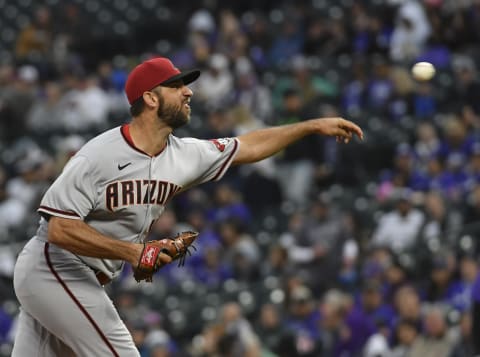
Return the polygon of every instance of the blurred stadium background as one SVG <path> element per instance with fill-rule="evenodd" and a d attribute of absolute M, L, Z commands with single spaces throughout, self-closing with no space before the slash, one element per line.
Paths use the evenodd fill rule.
<path fill-rule="evenodd" d="M 136 284 L 127 268 L 122 278 L 107 287 L 143 356 L 472 356 L 471 293 L 479 264 L 480 162 L 480 86 L 477 69 L 480 64 L 480 0 L 371 0 L 233 1 L 137 0 L 0 0 L 0 356 L 10 355 L 18 307 L 12 287 L 12 272 L 17 252 L 35 232 L 38 216 L 35 211 L 42 194 L 69 158 L 86 140 L 106 129 L 130 120 L 123 86 L 129 70 L 140 61 L 155 55 L 169 56 L 181 68 L 200 68 L 204 72 L 194 86 L 192 123 L 176 135 L 209 138 L 230 136 L 264 126 L 295 122 L 311 117 L 341 115 L 358 123 L 364 128 L 366 141 L 340 145 L 330 139 L 310 137 L 270 159 L 251 166 L 232 168 L 220 184 L 201 186 L 177 197 L 154 227 L 151 238 L 167 236 L 189 227 L 200 230 L 199 250 L 183 268 L 167 267 L 157 274 L 153 284 Z M 438 71 L 432 82 L 414 82 L 408 69 L 419 60 L 432 62 Z"/>

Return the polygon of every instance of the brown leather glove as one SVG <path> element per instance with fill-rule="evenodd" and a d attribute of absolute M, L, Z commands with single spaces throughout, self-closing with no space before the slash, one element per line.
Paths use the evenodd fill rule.
<path fill-rule="evenodd" d="M 161 253 L 166 254 L 172 258 L 172 260 L 179 260 L 179 266 L 183 265 L 187 254 L 191 255 L 189 248 L 196 249 L 192 244 L 198 236 L 198 232 L 187 231 L 178 234 L 175 238 L 167 238 L 159 240 L 154 240 L 144 243 L 144 247 L 138 264 L 136 268 L 134 268 L 134 277 L 138 283 L 143 280 L 151 283 L 153 279 L 153 274 L 157 272 L 161 267 L 165 265 L 160 258 Z"/>

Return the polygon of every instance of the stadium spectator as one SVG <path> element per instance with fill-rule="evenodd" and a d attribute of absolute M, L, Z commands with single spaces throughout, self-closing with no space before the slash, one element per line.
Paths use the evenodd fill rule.
<path fill-rule="evenodd" d="M 463 212 L 465 220 L 465 225 L 474 225 L 478 220 L 480 213 L 480 185 L 476 184 L 471 190 L 468 196 L 467 202 L 464 208 L 464 212 Z"/>
<path fill-rule="evenodd" d="M 433 89 L 431 84 L 427 83 L 419 83 L 417 87 L 413 97 L 413 113 L 416 118 L 423 120 L 433 118 L 437 110 L 437 104 Z"/>
<path fill-rule="evenodd" d="M 416 324 L 418 328 L 420 328 L 422 319 L 421 312 L 421 304 L 420 297 L 418 293 L 413 287 L 409 286 L 403 286 L 395 292 L 394 301 L 394 307 L 397 314 L 398 320 L 396 321 L 401 321 L 405 319 L 410 321 Z"/>
<path fill-rule="evenodd" d="M 38 95 L 39 75 L 37 68 L 30 64 L 26 64 L 16 68 L 15 76 L 10 86 L 5 87 L 2 96 L 2 124 L 5 130 L 2 135 L 6 143 L 12 143 L 17 139 L 25 135 L 26 130 L 27 115 L 31 109 Z"/>
<path fill-rule="evenodd" d="M 475 257 L 472 253 L 464 253 L 459 259 L 458 268 L 460 277 L 459 280 L 455 286 L 449 302 L 451 307 L 461 312 L 470 311 L 472 307 L 472 300 L 471 296 L 473 287 L 478 269 L 478 263 Z"/>
<path fill-rule="evenodd" d="M 196 91 L 197 100 L 201 100 L 207 107 L 214 108 L 221 108 L 229 105 L 228 100 L 231 96 L 233 92 L 233 88 L 234 80 L 229 68 L 231 64 L 227 56 L 221 53 L 213 53 L 209 59 L 207 71 L 206 70 L 192 88 Z"/>
<path fill-rule="evenodd" d="M 296 268 L 303 271 L 309 278 L 309 282 L 316 291 L 322 291 L 330 282 L 336 280 L 336 276 L 335 272 L 338 271 L 341 263 L 337 257 L 341 256 L 343 246 L 346 240 L 342 217 L 337 215 L 333 204 L 327 197 L 320 197 L 310 204 L 308 212 L 305 216 L 303 221 L 298 222 L 297 220 L 302 218 L 297 215 L 292 216 L 291 227 L 293 230 L 283 236 L 281 242 L 284 247 L 289 247 L 289 259 L 295 264 Z M 302 224 L 300 232 L 295 232 L 295 228 L 298 223 Z M 323 271 L 322 276 L 318 276 L 318 271 Z"/>
<path fill-rule="evenodd" d="M 406 116 L 413 112 L 418 117 L 417 108 L 417 100 L 422 97 L 415 93 L 415 85 L 408 70 L 402 67 L 397 66 L 390 69 L 390 80 L 392 81 L 393 89 L 388 105 L 388 113 L 392 120 L 396 123 L 402 124 Z M 425 98 L 430 100 L 430 97 Z"/>
<path fill-rule="evenodd" d="M 213 223 L 220 223 L 226 220 L 232 219 L 237 220 L 239 224 L 247 225 L 252 219 L 249 208 L 242 201 L 242 196 L 240 192 L 231 185 L 227 183 L 223 183 L 215 187 L 213 198 L 216 206 L 207 212 L 207 219 Z"/>
<path fill-rule="evenodd" d="M 420 332 L 419 327 L 417 322 L 407 319 L 402 319 L 396 324 L 395 329 L 395 336 L 393 346 L 391 353 L 391 357 L 405 357 L 409 356 L 412 347 Z"/>
<path fill-rule="evenodd" d="M 0 213 L 2 213 L 0 216 L 0 235 L 2 238 L 2 240 L 6 240 L 10 233 L 10 229 L 14 228 L 18 226 L 22 223 L 26 216 L 28 209 L 24 202 L 14 197 L 9 196 L 6 186 L 9 181 L 5 171 L 1 166 L 0 168 Z"/>
<path fill-rule="evenodd" d="M 236 85 L 234 93 L 234 98 L 233 102 L 237 105 L 243 106 L 253 118 L 262 122 L 266 123 L 271 121 L 272 114 L 273 110 L 270 92 L 268 88 L 261 84 L 249 59 L 245 57 L 239 57 L 235 63 L 235 77 Z"/>
<path fill-rule="evenodd" d="M 450 357 L 474 356 L 474 353 L 472 340 L 473 336 L 472 327 L 472 318 L 470 312 L 462 313 L 459 324 L 459 337 L 455 344 L 451 353 Z"/>
<path fill-rule="evenodd" d="M 269 277 L 274 277 L 283 278 L 294 271 L 294 268 L 288 258 L 289 254 L 288 250 L 284 246 L 278 245 L 272 245 L 269 251 L 267 259 L 263 263 L 261 267 L 261 274 L 265 279 Z"/>
<path fill-rule="evenodd" d="M 51 159 L 45 152 L 40 149 L 32 147 L 26 152 L 24 156 L 18 158 L 15 165 L 16 177 L 10 179 L 6 188 L 9 196 L 22 202 L 28 210 L 31 210 L 39 204 L 41 196 L 47 188 L 49 181 L 52 177 L 53 163 Z"/>
<path fill-rule="evenodd" d="M 293 18 L 289 16 L 284 19 L 281 25 L 280 31 L 274 39 L 268 55 L 270 64 L 279 67 L 288 65 L 289 61 L 296 55 L 300 54 L 304 43 L 304 37 L 299 23 Z"/>
<path fill-rule="evenodd" d="M 193 267 L 193 275 L 195 280 L 203 284 L 207 287 L 212 289 L 220 287 L 226 280 L 233 277 L 232 267 L 222 259 L 222 249 L 220 245 L 212 242 L 204 242 L 201 255 L 201 261 Z M 187 264 L 191 264 L 189 261 Z"/>
<path fill-rule="evenodd" d="M 53 30 L 55 35 L 52 44 L 54 57 L 53 60 L 57 68 L 61 71 L 66 69 L 75 53 L 83 51 L 88 47 L 88 43 L 92 38 L 92 30 L 88 23 L 88 17 L 83 13 L 81 8 L 78 4 L 72 3 L 63 3 L 58 5 L 60 5 L 59 14 L 55 14 L 55 20 L 53 23 Z"/>
<path fill-rule="evenodd" d="M 218 227 L 218 232 L 223 244 L 222 255 L 222 260 L 232 271 L 235 278 L 245 281 L 255 280 L 259 273 L 260 253 L 258 246 L 251 237 L 245 230 L 242 223 L 236 219 L 230 218 L 219 222 Z"/>
<path fill-rule="evenodd" d="M 449 303 L 455 292 L 456 288 L 455 288 L 458 283 L 455 279 L 454 275 L 456 268 L 456 261 L 452 254 L 438 252 L 432 260 L 432 267 L 429 279 L 427 284 L 425 297 L 426 301 L 433 303 L 435 302 L 444 303 Z"/>
<path fill-rule="evenodd" d="M 302 285 L 298 285 L 289 291 L 287 298 L 287 312 L 284 323 L 286 327 L 294 334 L 295 338 L 296 351 L 301 355 L 313 356 L 319 353 L 321 347 L 320 338 L 319 322 L 323 320 L 317 306 L 317 302 L 314 298 L 310 289 L 306 286 Z"/>
<path fill-rule="evenodd" d="M 405 1 L 398 9 L 397 13 L 396 24 L 392 34 L 391 40 L 390 55 L 392 60 L 400 62 L 407 62 L 412 60 L 419 55 L 425 44 L 431 32 L 431 28 L 423 8 L 421 4 L 415 1 Z"/>
<path fill-rule="evenodd" d="M 278 158 L 277 175 L 280 184 L 281 184 L 283 196 L 289 200 L 300 206 L 305 205 L 313 183 L 314 167 L 314 159 L 318 157 L 319 153 L 318 138 L 310 137 L 290 146 L 281 153 Z M 297 90 L 292 88 L 287 90 L 283 93 L 283 106 L 281 111 L 277 115 L 277 124 L 295 123 L 313 115 L 310 108 L 307 108 L 300 94 Z"/>
<path fill-rule="evenodd" d="M 448 335 L 448 328 L 444 312 L 440 307 L 434 306 L 428 309 L 423 319 L 424 333 L 415 340 L 409 352 L 409 356 L 416 357 L 448 357 L 453 349 L 453 342 Z"/>
<path fill-rule="evenodd" d="M 388 302 L 384 300 L 383 296 L 382 285 L 378 282 L 373 280 L 371 281 L 365 281 L 362 287 L 362 290 L 358 307 L 369 320 L 371 326 L 382 326 L 387 331 L 386 336 L 388 338 L 393 335 L 393 329 L 395 318 L 395 312 L 392 306 Z"/>
<path fill-rule="evenodd" d="M 418 125 L 415 131 L 415 135 L 416 137 L 414 145 L 414 152 L 416 160 L 416 165 L 419 170 L 424 173 L 427 171 L 428 160 L 433 156 L 437 155 L 440 149 L 440 139 L 437 131 L 434 125 L 430 121 L 426 121 L 418 124 Z"/>
<path fill-rule="evenodd" d="M 372 236 L 372 245 L 388 247 L 396 252 L 403 252 L 408 249 L 413 248 L 417 241 L 417 237 L 424 221 L 424 214 L 419 210 L 413 206 L 411 193 L 405 189 L 403 192 L 397 193 L 397 197 L 394 198 L 395 204 L 394 209 L 384 214 L 379 221 Z"/>
<path fill-rule="evenodd" d="M 387 112 L 389 103 L 394 93 L 394 89 L 392 80 L 389 75 L 391 67 L 388 61 L 381 56 L 377 55 L 371 58 L 372 72 L 369 79 L 366 94 L 366 104 L 370 111 L 374 113 L 383 114 Z"/>
<path fill-rule="evenodd" d="M 255 357 L 260 356 L 260 343 L 258 338 L 247 319 L 243 316 L 239 305 L 235 303 L 227 303 L 221 307 L 221 325 L 223 330 L 223 334 L 218 341 L 218 352 L 222 355 L 227 355 L 251 357 Z"/>
<path fill-rule="evenodd" d="M 33 63 L 40 64 L 49 60 L 52 46 L 53 34 L 53 23 L 50 10 L 45 6 L 39 6 L 35 11 L 34 17 L 33 21 L 23 28 L 20 32 L 18 36 L 15 48 L 15 53 L 18 60 L 22 62 L 32 61 Z"/>
<path fill-rule="evenodd" d="M 97 76 L 89 76 L 79 75 L 71 77 L 73 80 L 73 87 L 63 97 L 67 109 L 63 114 L 63 119 L 62 124 L 67 132 L 82 133 L 90 131 L 95 132 L 105 127 L 107 123 L 107 116 L 110 110 L 108 97 L 104 90 L 99 87 Z"/>
<path fill-rule="evenodd" d="M 461 213 L 454 207 L 447 207 L 445 199 L 439 192 L 433 191 L 426 194 L 424 200 L 425 221 L 421 230 L 420 234 L 422 242 L 418 243 L 435 244 L 445 246 L 455 246 L 455 241 L 461 231 L 463 220 Z"/>
<path fill-rule="evenodd" d="M 477 71 L 475 63 L 472 58 L 464 55 L 458 55 L 453 58 L 452 63 L 452 68 L 454 72 L 455 84 L 450 90 L 451 102 L 455 105 L 454 107 L 459 113 L 466 109 L 470 109 L 478 116 L 480 113 L 480 105 L 477 99 L 480 93 L 480 83 L 477 77 Z"/>
<path fill-rule="evenodd" d="M 38 135 L 47 135 L 51 133 L 54 133 L 62 128 L 62 122 L 63 108 L 61 107 L 62 89 L 60 83 L 52 81 L 46 83 L 44 87 L 45 91 L 41 97 L 37 97 L 26 119 L 26 124 L 30 132 L 35 133 Z"/>
<path fill-rule="evenodd" d="M 261 306 L 258 321 L 256 321 L 255 330 L 257 331 L 259 339 L 262 345 L 262 350 L 272 353 L 277 350 L 282 339 L 287 333 L 286 329 L 283 323 L 283 319 L 280 311 L 275 305 L 267 303 Z"/>

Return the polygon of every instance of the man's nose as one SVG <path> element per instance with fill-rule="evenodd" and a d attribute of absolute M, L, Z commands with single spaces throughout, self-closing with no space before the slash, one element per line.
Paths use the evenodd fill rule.
<path fill-rule="evenodd" d="M 185 85 L 183 88 L 183 94 L 188 97 L 191 97 L 193 95 L 193 91 L 187 86 Z"/>

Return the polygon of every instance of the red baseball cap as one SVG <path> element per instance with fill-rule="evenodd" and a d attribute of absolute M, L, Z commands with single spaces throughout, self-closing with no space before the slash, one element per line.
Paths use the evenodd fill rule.
<path fill-rule="evenodd" d="M 200 70 L 193 70 L 181 72 L 169 59 L 162 57 L 157 57 L 145 61 L 138 65 L 130 72 L 125 85 L 125 90 L 128 100 L 131 105 L 142 96 L 145 91 L 148 91 L 159 85 L 171 83 L 178 80 L 182 80 L 184 84 L 188 84 L 197 79 L 200 75 Z"/>

